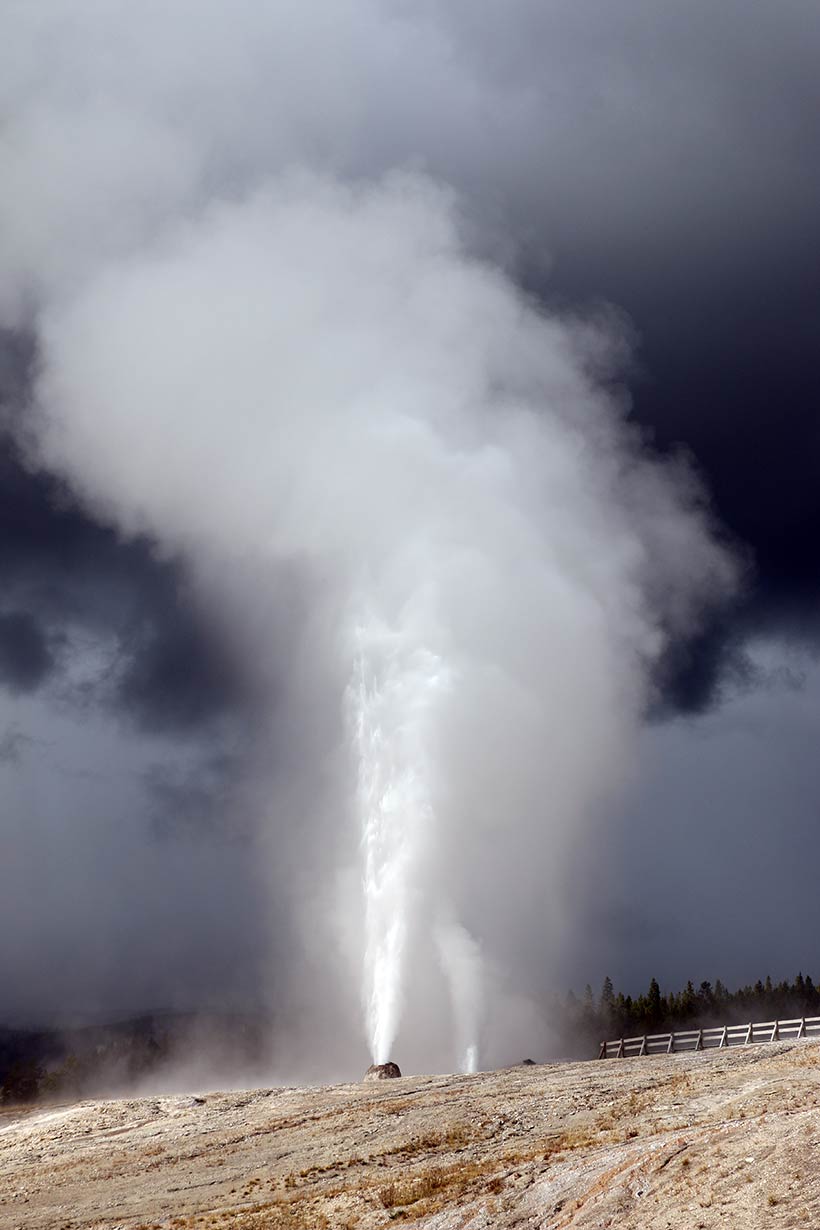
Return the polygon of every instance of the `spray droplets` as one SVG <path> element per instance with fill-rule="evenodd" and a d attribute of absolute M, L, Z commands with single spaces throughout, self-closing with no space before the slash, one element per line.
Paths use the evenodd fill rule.
<path fill-rule="evenodd" d="M 381 1065 L 389 1059 L 399 1026 L 405 991 L 404 979 L 407 950 L 418 922 L 424 890 L 424 875 L 433 851 L 435 818 L 431 787 L 431 755 L 437 700 L 448 683 L 448 674 L 437 654 L 418 645 L 408 631 L 391 633 L 374 620 L 358 625 L 356 673 L 347 697 L 358 763 L 357 803 L 361 829 L 365 937 L 363 983 L 366 1024 L 373 1062 Z"/>

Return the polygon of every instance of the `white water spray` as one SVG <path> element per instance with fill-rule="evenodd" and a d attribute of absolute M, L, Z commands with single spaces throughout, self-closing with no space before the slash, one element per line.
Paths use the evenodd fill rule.
<path fill-rule="evenodd" d="M 392 631 L 374 619 L 358 627 L 358 651 L 354 680 L 349 690 L 349 707 L 358 762 L 357 804 L 361 827 L 365 929 L 363 994 L 367 1034 L 374 1063 L 388 1062 L 399 1026 L 404 997 L 404 975 L 414 916 L 422 892 L 424 862 L 430 854 L 435 818 L 431 784 L 431 729 L 439 696 L 448 685 L 448 670 L 437 653 L 415 644 L 408 631 Z"/>
<path fill-rule="evenodd" d="M 360 823 L 364 909 L 363 998 L 367 1035 L 374 1064 L 390 1060 L 404 1009 L 408 958 L 422 910 L 439 919 L 432 933 L 449 990 L 458 1068 L 466 1073 L 478 1070 L 478 1036 L 483 1004 L 482 960 L 479 946 L 466 929 L 452 918 L 452 908 L 433 870 L 438 826 L 446 818 L 436 815 L 435 786 L 436 725 L 442 699 L 454 688 L 453 672 L 440 654 L 427 646 L 441 638 L 428 610 L 418 618 L 425 601 L 415 602 L 415 619 L 405 611 L 394 630 L 372 615 L 357 624 L 355 677 L 348 690 L 348 709 L 358 767 L 356 806 Z"/>
<path fill-rule="evenodd" d="M 479 945 L 464 927 L 452 921 L 439 924 L 436 934 L 440 962 L 449 983 L 458 1067 L 464 1073 L 474 1073 L 478 1070 L 479 1052 L 479 1034 L 484 1008 L 484 985 L 482 956 Z"/>

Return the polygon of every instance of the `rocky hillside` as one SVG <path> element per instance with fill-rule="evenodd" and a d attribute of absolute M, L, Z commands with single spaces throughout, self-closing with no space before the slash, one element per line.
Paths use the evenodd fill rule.
<path fill-rule="evenodd" d="M 84 1103 L 0 1117 L 0 1226 L 40 1230 L 187 1228 L 191 1230 L 296 1230 L 302 1228 L 382 1227 L 400 1221 L 436 1228 L 558 1227 L 649 1230 L 820 1226 L 820 1043 L 792 1043 L 692 1055 L 516 1068 L 473 1076 L 412 1077 L 359 1085 L 217 1093 Z"/>

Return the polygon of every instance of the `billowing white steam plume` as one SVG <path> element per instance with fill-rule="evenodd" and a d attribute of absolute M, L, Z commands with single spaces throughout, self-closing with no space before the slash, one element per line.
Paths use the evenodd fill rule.
<path fill-rule="evenodd" d="M 232 613 L 263 676 L 280 650 L 266 647 L 279 568 L 291 565 L 311 581 L 311 619 L 290 629 L 288 696 L 312 698 L 293 719 L 308 750 L 313 724 L 332 731 L 318 752 L 276 767 L 264 822 L 289 855 L 272 863 L 273 892 L 289 894 L 306 944 L 331 968 L 339 960 L 328 934 L 342 908 L 349 951 L 357 952 L 368 1040 L 375 1061 L 389 1058 L 403 1019 L 412 1023 L 421 1062 L 436 1062 L 448 1034 L 464 1067 L 476 1067 L 480 1032 L 490 1038 L 487 1060 L 505 1054 L 503 1001 L 482 993 L 482 963 L 525 973 L 513 955 L 546 949 L 560 919 L 566 849 L 627 772 L 651 666 L 669 636 L 688 628 L 734 582 L 732 565 L 710 536 L 687 475 L 649 460 L 622 421 L 620 407 L 601 384 L 622 356 L 617 330 L 543 315 L 502 270 L 475 256 L 455 195 L 416 171 L 340 179 L 305 107 L 306 82 L 292 79 L 268 142 L 256 119 L 249 139 L 240 107 L 214 115 L 210 157 L 202 139 L 207 83 L 185 58 L 172 100 L 106 73 L 100 113 L 83 88 L 64 97 L 80 170 L 58 183 L 62 133 L 48 134 L 46 103 L 26 109 L 8 156 L 22 203 L 11 230 L 24 244 L 5 257 L 7 321 L 33 317 L 40 344 L 36 456 L 68 477 L 92 509 L 187 556 L 213 600 Z M 299 986 L 297 948 L 289 985 L 323 1033 L 328 982 Z M 46 168 L 52 198 L 25 221 L 25 189 Z M 357 904 L 341 871 L 354 861 L 365 892 Z M 122 144 L 113 163 L 94 163 L 109 150 L 111 130 Z M 203 5 L 206 43 L 215 12 Z"/>

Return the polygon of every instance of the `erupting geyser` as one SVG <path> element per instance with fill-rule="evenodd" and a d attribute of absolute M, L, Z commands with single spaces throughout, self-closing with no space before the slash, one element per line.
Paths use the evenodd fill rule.
<path fill-rule="evenodd" d="M 411 626 L 392 631 L 373 618 L 358 628 L 358 662 L 355 684 L 350 687 L 348 701 L 358 759 L 358 802 L 363 866 L 365 950 L 363 980 L 365 1018 L 374 1065 L 385 1065 L 396 1037 L 403 1005 L 405 962 L 431 845 L 435 840 L 435 815 L 431 792 L 431 744 L 438 698 L 448 685 L 448 672 L 439 656 L 418 642 L 419 632 Z"/>
<path fill-rule="evenodd" d="M 621 404 L 607 390 L 624 348 L 616 327 L 544 315 L 502 269 L 476 256 L 453 193 L 418 173 L 338 179 L 337 140 L 306 142 L 305 158 L 321 163 L 296 170 L 304 127 L 294 98 L 266 110 L 282 123 L 246 148 L 246 108 L 232 106 L 201 147 L 185 125 L 200 116 L 195 83 L 211 77 L 196 55 L 193 88 L 169 78 L 167 92 L 124 88 L 103 57 L 105 87 L 81 70 L 55 94 L 57 123 L 39 103 L 9 144 L 25 162 L 27 133 L 36 133 L 27 174 L 41 212 L 21 211 L 8 304 L 37 336 L 36 408 L 26 444 L 32 459 L 65 476 L 94 511 L 188 561 L 192 587 L 232 633 L 262 716 L 249 791 L 259 853 L 279 919 L 272 982 L 291 1055 L 331 1054 L 337 1071 L 357 1052 L 362 1021 L 341 987 L 339 1017 L 327 1007 L 341 952 L 355 970 L 373 1064 L 384 1068 L 405 1027 L 409 1062 L 476 1070 L 485 1038 L 491 1062 L 534 1041 L 516 1033 L 533 966 L 548 962 L 545 945 L 560 929 L 567 851 L 628 767 L 654 664 L 670 636 L 696 625 L 705 605 L 732 590 L 735 567 L 710 533 L 698 490 L 682 467 L 657 465 L 621 420 Z M 72 194 L 42 194 L 40 157 L 64 138 L 58 167 L 71 165 L 82 142 L 95 174 L 69 177 Z M 263 45 L 286 48 L 300 7 L 255 6 L 277 30 Z M 64 259 L 54 264 L 52 235 L 63 236 Z M 33 56 L 32 82 L 52 81 Z M 145 148 L 122 134 L 153 133 Z M 84 36 L 75 54 L 104 45 Z M 293 78 L 265 68 L 263 82 Z M 316 122 L 335 108 L 309 106 Z"/>

